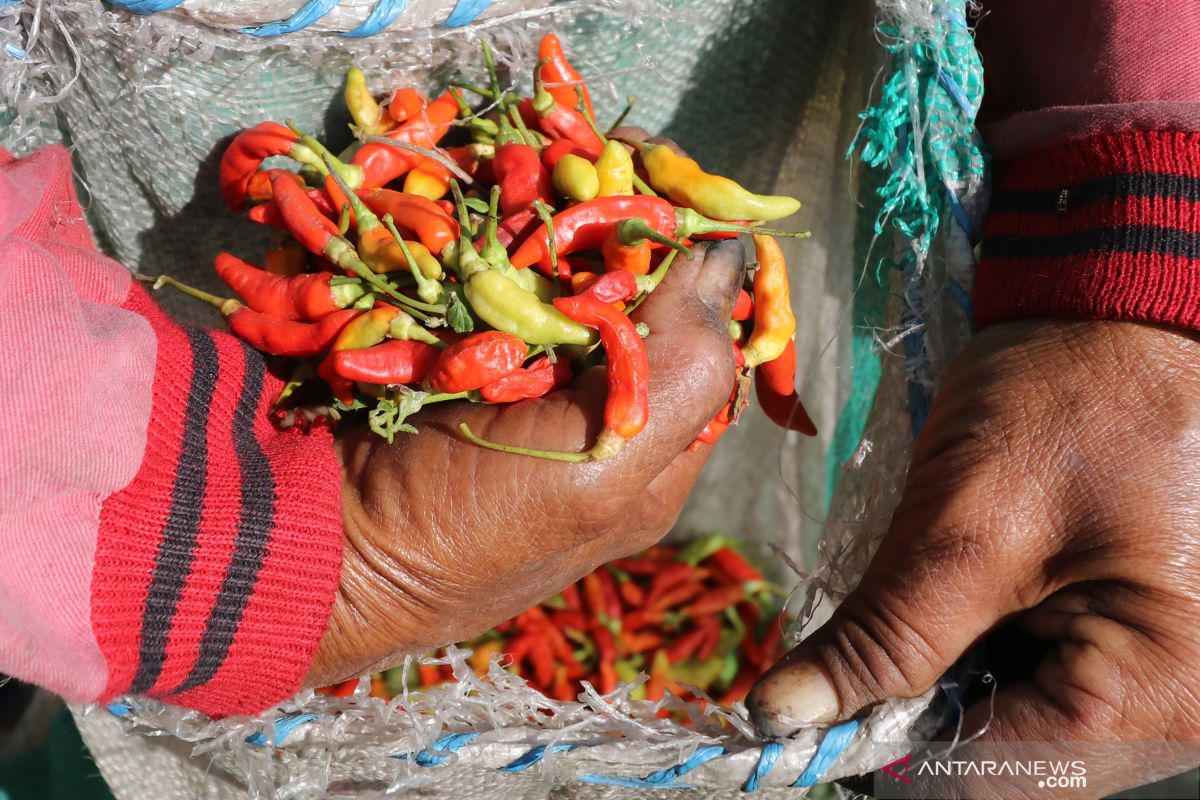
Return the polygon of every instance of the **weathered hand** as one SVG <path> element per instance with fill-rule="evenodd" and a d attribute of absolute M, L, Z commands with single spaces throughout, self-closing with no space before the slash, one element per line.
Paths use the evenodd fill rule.
<path fill-rule="evenodd" d="M 735 376 L 727 324 L 744 272 L 742 245 L 729 243 L 707 249 L 697 247 L 692 260 L 677 259 L 661 285 L 633 315 L 651 328 L 646 342 L 650 365 L 650 418 L 647 427 L 615 457 L 593 464 L 566 464 L 491 451 L 466 442 L 456 428 L 464 420 L 479 435 L 495 441 L 549 449 L 580 450 L 590 447 L 602 426 L 602 408 L 606 392 L 603 368 L 588 370 L 569 388 L 541 399 L 504 406 L 445 404 L 422 410 L 416 422 L 421 434 L 403 437 L 390 446 L 371 433 L 355 431 L 342 439 L 346 544 L 341 583 L 329 625 L 309 673 L 309 685 L 323 685 L 394 664 L 403 657 L 475 635 L 565 587 L 605 561 L 637 551 L 658 540 L 671 526 L 708 453 L 684 450 L 728 398 Z"/>
<path fill-rule="evenodd" d="M 971 343 L 949 374 L 915 449 L 904 496 L 889 531 L 861 583 L 826 624 L 776 665 L 747 701 L 758 727 L 769 735 L 786 735 L 800 723 L 823 723 L 855 717 L 886 698 L 916 696 L 930 688 L 963 653 L 997 626 L 1013 625 L 1049 646 L 1027 681 L 998 687 L 993 716 L 986 701 L 967 710 L 963 736 L 987 728 L 979 742 L 1191 742 L 1193 755 L 1183 760 L 1150 748 L 1132 764 L 1128 757 L 1087 764 L 1087 797 L 1173 774 L 1200 760 L 1200 464 L 1200 339 L 1185 332 L 1121 322 L 1022 321 L 990 326 Z M 963 788 L 963 797 L 996 797 L 997 784 L 979 780 Z"/>

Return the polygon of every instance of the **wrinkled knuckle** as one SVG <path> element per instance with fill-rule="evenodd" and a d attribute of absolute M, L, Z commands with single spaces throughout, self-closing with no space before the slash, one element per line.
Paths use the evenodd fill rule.
<path fill-rule="evenodd" d="M 839 688 L 845 712 L 857 712 L 876 702 L 892 696 L 913 697 L 923 693 L 938 672 L 942 657 L 927 639 L 878 599 L 855 599 L 842 617 L 837 629 L 823 648 L 826 665 Z"/>

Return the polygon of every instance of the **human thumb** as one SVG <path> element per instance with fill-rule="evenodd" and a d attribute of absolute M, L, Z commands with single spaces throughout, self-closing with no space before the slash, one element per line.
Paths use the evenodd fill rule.
<path fill-rule="evenodd" d="M 917 697 L 934 685 L 956 660 L 1005 615 L 1021 609 L 1021 572 L 1013 536 L 1002 549 L 1005 530 L 989 530 L 986 502 L 964 502 L 960 492 L 934 501 L 908 493 L 895 514 L 890 530 L 859 585 L 820 629 L 790 652 L 761 678 L 745 701 L 757 730 L 769 737 L 789 736 L 804 726 L 827 724 L 848 719 L 889 698 Z"/>

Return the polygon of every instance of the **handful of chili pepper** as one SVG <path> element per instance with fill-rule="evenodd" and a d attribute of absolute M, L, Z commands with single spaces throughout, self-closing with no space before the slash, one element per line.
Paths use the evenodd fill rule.
<path fill-rule="evenodd" d="M 734 541 L 715 535 L 680 547 L 664 545 L 606 564 L 553 597 L 461 646 L 470 649 L 469 664 L 485 679 L 494 656 L 501 655 L 507 668 L 547 696 L 560 701 L 576 700 L 585 681 L 604 694 L 645 672 L 650 679 L 633 690 L 632 699 L 660 700 L 668 692 L 684 700 L 696 700 L 695 688 L 724 706 L 744 699 L 755 680 L 783 654 L 786 618 L 779 608 L 784 595 L 747 561 Z M 414 665 L 407 674 L 402 666 L 372 676 L 372 694 L 388 700 L 404 691 L 454 680 L 450 666 Z M 357 679 L 319 691 L 336 695 L 353 693 Z"/>
<path fill-rule="evenodd" d="M 238 298 L 217 297 L 164 278 L 165 282 L 219 308 L 235 334 L 265 353 L 294 360 L 293 379 L 275 404 L 282 423 L 319 414 L 346 422 L 362 420 L 390 442 L 399 433 L 417 431 L 408 418 L 433 402 L 511 403 L 541 397 L 568 384 L 579 370 L 604 361 L 609 380 L 603 430 L 587 452 L 537 450 L 536 443 L 496 443 L 459 428 L 466 439 L 491 449 L 576 463 L 610 458 L 648 424 L 648 363 L 643 339 L 649 333 L 628 317 L 694 240 L 753 234 L 760 265 L 730 324 L 732 347 L 743 371 L 727 405 L 692 445 L 712 444 L 744 409 L 752 370 L 760 373 L 758 396 L 772 418 L 795 431 L 815 432 L 795 393 L 792 315 L 784 260 L 774 236 L 806 236 L 764 229 L 762 223 L 789 216 L 800 207 L 794 198 L 757 195 L 666 147 L 616 139 L 598 127 L 587 88 L 552 33 L 541 42 L 532 98 L 503 91 L 489 46 L 483 43 L 486 86 L 458 82 L 434 98 L 406 86 L 375 94 L 360 69 L 349 70 L 344 95 L 359 142 L 339 154 L 292 124 L 267 121 L 236 135 L 220 160 L 220 192 L 232 210 L 280 230 L 279 242 L 256 264 L 225 252 L 216 259 L 217 274 Z M 290 158 L 297 170 L 263 167 L 271 157 Z M 466 95 L 475 95 L 486 112 L 474 110 Z"/>

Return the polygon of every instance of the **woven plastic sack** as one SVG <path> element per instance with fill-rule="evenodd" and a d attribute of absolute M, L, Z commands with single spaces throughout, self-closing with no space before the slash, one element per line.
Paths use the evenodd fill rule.
<path fill-rule="evenodd" d="M 874 30 L 877 8 L 867 0 L 618 0 L 474 3 L 480 16 L 466 26 L 444 26 L 467 2 L 412 1 L 382 33 L 348 39 L 383 3 L 337 2 L 299 31 L 274 38 L 240 32 L 290 18 L 314 2 L 123 2 L 135 10 L 174 4 L 160 13 L 137 15 L 89 0 L 0 4 L 0 76 L 6 100 L 0 143 L 20 154 L 50 140 L 71 146 L 90 219 L 102 247 L 139 272 L 172 274 L 217 290 L 211 259 L 222 248 L 253 256 L 265 247 L 263 232 L 226 212 L 216 191 L 216 161 L 229 134 L 265 119 L 287 118 L 333 142 L 349 139 L 337 94 L 347 66 L 361 65 L 377 90 L 407 82 L 434 88 L 460 63 L 476 63 L 478 36 L 487 36 L 516 75 L 527 75 L 538 35 L 556 29 L 591 85 L 601 123 L 614 118 L 629 93 L 639 97 L 631 122 L 679 139 L 703 163 L 760 191 L 795 194 L 806 202 L 794 225 L 815 231 L 812 241 L 783 243 L 793 270 L 801 391 L 823 434 L 813 441 L 784 436 L 754 408 L 717 448 L 678 524 L 675 536 L 720 532 L 779 547 L 800 577 L 779 559 L 774 577 L 797 586 L 794 605 L 810 631 L 857 581 L 899 497 L 918 409 L 968 332 L 957 298 L 969 287 L 970 245 L 960 226 L 937 224 L 955 202 L 967 218 L 983 192 L 977 162 L 967 146 L 979 75 L 958 2 L 882 2 L 889 54 L 879 48 Z M 699 713 L 692 727 L 654 718 L 654 704 L 629 702 L 626 686 L 613 697 L 552 704 L 501 671 L 485 686 L 464 671 L 460 683 L 387 704 L 366 698 L 338 700 L 305 693 L 256 719 L 217 720 L 135 699 L 112 708 L 76 709 L 82 733 L 119 798 L 271 796 L 382 796 L 406 787 L 445 797 L 543 797 L 552 786 L 578 797 L 643 796 L 644 788 L 694 786 L 694 796 L 724 796 L 737 788 L 797 797 L 792 786 L 864 772 L 908 751 L 907 737 L 930 698 L 884 704 L 865 720 L 829 730 L 811 729 L 784 743 L 764 743 L 736 713 L 726 729 Z M 858 119 L 882 66 L 882 77 L 913 67 L 894 90 L 917 85 L 916 95 L 882 98 L 878 118 Z M 881 159 L 879 172 L 858 170 L 844 156 L 861 124 Z M 170 310 L 188 321 L 219 324 L 205 309 L 169 298 Z M 943 62 L 951 85 L 968 94 L 962 108 L 932 70 Z M 931 134 L 922 145 L 894 135 L 905 126 Z M 916 163 L 931 165 L 920 182 L 906 180 Z M 892 239 L 896 220 L 910 234 Z"/>

